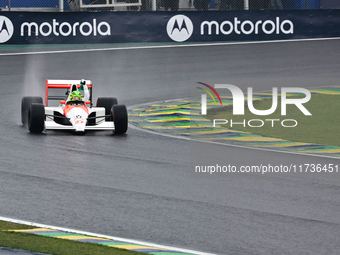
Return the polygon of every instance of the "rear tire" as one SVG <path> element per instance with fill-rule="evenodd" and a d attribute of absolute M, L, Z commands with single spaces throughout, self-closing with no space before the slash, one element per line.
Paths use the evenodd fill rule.
<path fill-rule="evenodd" d="M 22 98 L 21 107 L 21 116 L 22 124 L 26 126 L 28 122 L 28 111 L 29 113 L 30 105 L 33 103 L 43 103 L 43 101 L 42 97 L 34 97 L 28 96 L 30 97 L 24 97 Z"/>
<path fill-rule="evenodd" d="M 118 103 L 117 98 L 109 97 L 101 97 L 97 99 L 97 107 L 104 107 L 105 109 L 105 116 L 110 115 L 111 109 L 113 105 L 117 105 Z M 111 117 L 112 116 L 104 118 L 107 121 L 113 121 Z"/>
<path fill-rule="evenodd" d="M 31 133 L 40 133 L 44 130 L 45 120 L 45 109 L 43 104 L 39 103 L 34 103 L 32 104 L 31 104 L 28 115 L 28 128 Z"/>
<path fill-rule="evenodd" d="M 111 113 L 115 128 L 114 133 L 115 134 L 123 134 L 127 132 L 128 126 L 128 118 L 127 109 L 125 105 L 113 105 L 111 109 Z"/>

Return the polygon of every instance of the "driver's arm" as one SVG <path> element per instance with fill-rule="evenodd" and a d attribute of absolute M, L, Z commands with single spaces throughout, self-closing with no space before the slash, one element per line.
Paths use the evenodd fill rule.
<path fill-rule="evenodd" d="M 88 101 L 90 96 L 89 91 L 89 90 L 86 84 L 83 86 L 84 90 L 84 101 Z"/>
<path fill-rule="evenodd" d="M 84 79 L 82 79 L 80 83 L 80 90 L 83 90 L 84 92 L 84 101 L 88 101 L 90 96 L 89 91 L 89 90 Z"/>

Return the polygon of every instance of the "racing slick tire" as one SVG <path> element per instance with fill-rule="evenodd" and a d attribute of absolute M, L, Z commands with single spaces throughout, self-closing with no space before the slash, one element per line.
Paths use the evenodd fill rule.
<path fill-rule="evenodd" d="M 28 114 L 30 107 L 31 104 L 34 103 L 43 103 L 43 101 L 42 97 L 37 97 L 27 96 L 22 98 L 21 107 L 21 116 L 22 124 L 26 126 L 28 122 Z"/>
<path fill-rule="evenodd" d="M 45 118 L 45 109 L 43 104 L 39 103 L 34 103 L 32 104 L 31 105 L 28 114 L 28 128 L 31 133 L 40 133 L 44 130 Z"/>
<path fill-rule="evenodd" d="M 111 97 L 99 97 L 97 100 L 97 107 L 104 107 L 105 109 L 105 114 L 106 116 L 110 115 L 110 117 L 106 117 L 105 121 L 113 121 L 110 114 L 112 106 L 118 104 L 117 98 Z"/>
<path fill-rule="evenodd" d="M 115 134 L 125 134 L 128 128 L 128 118 L 127 109 L 125 105 L 113 105 L 111 109 L 111 113 L 115 128 L 114 133 Z"/>

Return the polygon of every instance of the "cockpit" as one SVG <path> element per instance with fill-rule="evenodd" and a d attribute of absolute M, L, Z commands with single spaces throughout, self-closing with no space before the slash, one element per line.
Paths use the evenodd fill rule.
<path fill-rule="evenodd" d="M 84 105 L 84 101 L 69 101 L 65 104 L 70 105 L 81 105 L 79 106 Z"/>

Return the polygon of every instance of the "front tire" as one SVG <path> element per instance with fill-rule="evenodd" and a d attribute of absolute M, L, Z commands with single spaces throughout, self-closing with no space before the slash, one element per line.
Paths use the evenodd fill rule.
<path fill-rule="evenodd" d="M 104 107 L 105 109 L 105 114 L 106 116 L 110 115 L 111 109 L 113 105 L 117 105 L 118 103 L 117 98 L 111 97 L 101 97 L 97 99 L 97 107 Z M 112 116 L 104 118 L 107 121 L 113 121 L 111 117 Z"/>
<path fill-rule="evenodd" d="M 28 128 L 31 133 L 40 133 L 44 130 L 45 124 L 45 109 L 43 104 L 38 103 L 34 103 L 30 105 L 29 113 L 28 114 Z"/>
<path fill-rule="evenodd" d="M 115 127 L 114 134 L 123 134 L 127 132 L 128 126 L 128 118 L 127 109 L 125 105 L 113 105 L 111 109 L 111 114 L 114 124 Z"/>
<path fill-rule="evenodd" d="M 42 97 L 37 97 L 27 96 L 22 98 L 21 107 L 21 116 L 22 124 L 26 126 L 28 122 L 28 114 L 30 107 L 32 103 L 43 103 L 43 101 Z"/>

